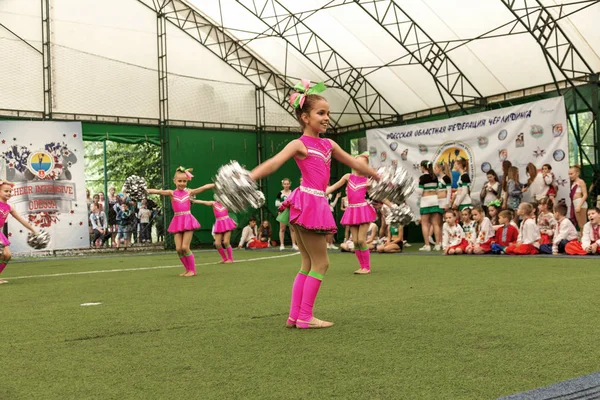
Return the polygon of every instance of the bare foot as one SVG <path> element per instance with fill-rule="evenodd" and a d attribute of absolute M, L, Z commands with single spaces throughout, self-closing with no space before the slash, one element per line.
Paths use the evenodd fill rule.
<path fill-rule="evenodd" d="M 184 274 L 180 276 L 186 277 L 189 277 L 196 276 L 196 274 L 194 272 L 190 271 L 189 271 Z"/>
<path fill-rule="evenodd" d="M 0 280 L 0 284 L 5 284 L 9 282 L 5 280 Z"/>
<path fill-rule="evenodd" d="M 359 274 L 363 275 L 370 274 L 371 271 L 368 269 L 361 269 L 357 271 L 355 271 L 355 274 Z"/>
<path fill-rule="evenodd" d="M 218 262 L 218 264 L 222 264 L 226 262 L 225 260 L 222 260 Z"/>
<path fill-rule="evenodd" d="M 234 262 L 233 260 L 228 260 L 224 262 L 226 264 L 230 264 Z"/>
<path fill-rule="evenodd" d="M 185 276 L 188 272 L 187 270 L 186 272 L 179 274 L 179 276 Z"/>

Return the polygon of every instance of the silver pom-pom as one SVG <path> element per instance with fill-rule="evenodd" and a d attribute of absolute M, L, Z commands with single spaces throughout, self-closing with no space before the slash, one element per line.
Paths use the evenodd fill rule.
<path fill-rule="evenodd" d="M 398 224 L 402 226 L 405 226 L 412 222 L 416 220 L 416 217 L 411 210 L 409 206 L 405 203 L 398 205 L 394 204 L 391 208 L 389 213 L 386 217 L 386 223 L 389 225 L 394 225 Z"/>
<path fill-rule="evenodd" d="M 50 236 L 48 232 L 42 229 L 37 234 L 29 233 L 28 235 L 27 242 L 29 246 L 37 250 L 43 249 L 47 247 L 50 241 Z"/>
<path fill-rule="evenodd" d="M 132 175 L 127 178 L 124 184 L 122 189 L 123 193 L 127 193 L 130 199 L 137 202 L 142 200 L 147 197 L 147 184 L 144 178 L 136 175 Z"/>
<path fill-rule="evenodd" d="M 405 202 L 408 197 L 413 193 L 416 187 L 415 181 L 411 174 L 403 168 L 398 166 L 383 166 L 377 170 L 380 180 L 378 181 L 372 181 L 368 191 L 370 198 L 379 201 L 389 200 L 390 202 L 399 204 Z"/>
<path fill-rule="evenodd" d="M 246 170 L 236 161 L 229 161 L 231 162 L 220 167 L 214 179 L 215 184 L 214 195 L 215 200 L 222 204 L 230 210 L 234 212 L 240 212 L 245 210 L 250 207 L 255 208 L 259 208 L 264 204 L 265 200 L 264 194 L 258 190 L 257 184 L 250 176 L 250 172 Z"/>

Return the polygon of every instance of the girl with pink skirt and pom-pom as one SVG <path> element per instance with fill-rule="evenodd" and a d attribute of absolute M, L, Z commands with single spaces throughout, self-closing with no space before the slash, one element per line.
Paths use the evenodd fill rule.
<path fill-rule="evenodd" d="M 10 243 L 7 237 L 3 234 L 2 229 L 10 213 L 14 218 L 35 235 L 37 233 L 33 227 L 8 203 L 12 193 L 13 183 L 5 181 L 0 181 L 0 243 L 2 247 L 0 250 L 0 274 L 4 270 L 12 255 L 9 247 Z M 6 284 L 8 281 L 0 279 L 0 284 Z"/>
<path fill-rule="evenodd" d="M 377 176 L 376 171 L 365 164 L 358 161 L 341 149 L 339 145 L 330 139 L 320 138 L 319 134 L 325 132 L 329 124 L 329 105 L 323 97 L 317 94 L 326 89 L 322 83 L 310 89 L 310 81 L 304 80 L 297 87 L 302 93 L 294 93 L 289 100 L 296 111 L 296 116 L 303 129 L 303 135 L 298 139 L 292 141 L 278 154 L 256 167 L 251 173 L 251 177 L 256 181 L 273 173 L 293 156 L 302 174 L 302 182 L 282 204 L 278 221 L 291 223 L 296 229 L 296 239 L 302 259 L 301 270 L 297 275 L 293 284 L 289 317 L 285 327 L 306 329 L 311 328 L 327 328 L 333 326 L 332 322 L 323 321 L 314 317 L 313 312 L 314 303 L 329 264 L 327 249 L 326 234 L 335 233 L 337 229 L 325 192 L 329 183 L 331 156 L 360 173 L 369 176 Z"/>
<path fill-rule="evenodd" d="M 209 189 L 214 188 L 214 184 L 207 184 L 201 187 L 194 189 L 187 189 L 187 183 L 194 177 L 191 173 L 192 169 L 186 169 L 180 166 L 176 171 L 173 180 L 176 186 L 176 190 L 169 190 L 147 189 L 148 194 L 156 194 L 170 197 L 172 206 L 174 212 L 174 216 L 168 228 L 168 232 L 173 233 L 177 252 L 186 271 L 179 276 L 190 277 L 196 275 L 195 262 L 194 256 L 190 249 L 190 245 L 194 230 L 199 229 L 200 225 L 196 219 L 190 212 L 191 206 L 190 197 Z"/>
<path fill-rule="evenodd" d="M 193 203 L 205 205 L 213 208 L 214 215 L 216 220 L 213 229 L 215 245 L 222 258 L 221 263 L 234 263 L 232 249 L 230 242 L 231 231 L 237 227 L 237 225 L 233 219 L 229 217 L 227 208 L 220 204 L 219 202 L 214 201 L 192 200 Z"/>
<path fill-rule="evenodd" d="M 341 220 L 341 224 L 350 228 L 354 244 L 355 254 L 358 260 L 360 268 L 353 273 L 363 275 L 370 274 L 371 270 L 370 265 L 370 252 L 366 242 L 367 236 L 367 232 L 371 223 L 377 219 L 377 213 L 373 206 L 366 201 L 365 197 L 369 185 L 367 177 L 353 173 L 344 175 L 338 182 L 327 189 L 328 193 L 339 189 L 343 184 L 347 183 L 347 188 L 348 204 Z M 365 152 L 357 156 L 356 159 L 363 164 L 368 165 L 369 152 Z"/>

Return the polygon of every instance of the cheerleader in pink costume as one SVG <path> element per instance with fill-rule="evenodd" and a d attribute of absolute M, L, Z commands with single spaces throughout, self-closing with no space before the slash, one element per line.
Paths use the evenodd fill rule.
<path fill-rule="evenodd" d="M 0 181 L 0 243 L 3 247 L 0 252 L 0 274 L 4 270 L 12 255 L 9 247 L 10 243 L 7 237 L 3 234 L 2 230 L 9 214 L 10 214 L 25 227 L 30 230 L 33 234 L 37 234 L 34 228 L 22 217 L 16 212 L 12 206 L 7 203 L 10 198 L 14 184 L 6 181 Z M 0 284 L 8 283 L 8 281 L 0 279 Z"/>
<path fill-rule="evenodd" d="M 213 228 L 215 243 L 217 249 L 222 258 L 221 263 L 233 263 L 233 254 L 230 242 L 231 231 L 237 227 L 237 224 L 229 217 L 227 208 L 215 201 L 192 200 L 193 203 L 205 205 L 213 208 L 215 219 L 215 224 Z"/>
<path fill-rule="evenodd" d="M 303 129 L 303 134 L 299 139 L 291 141 L 281 152 L 255 168 L 250 175 L 255 180 L 261 179 L 274 172 L 290 158 L 294 158 L 302 174 L 302 182 L 282 204 L 280 208 L 282 212 L 278 218 L 279 222 L 287 220 L 296 228 L 296 239 L 302 258 L 301 270 L 297 275 L 293 284 L 290 311 L 286 326 L 292 328 L 327 328 L 333 326 L 332 322 L 322 321 L 313 316 L 314 303 L 329 264 L 327 249 L 326 234 L 335 233 L 337 228 L 325 194 L 330 176 L 331 156 L 364 175 L 377 177 L 376 171 L 365 164 L 358 161 L 341 149 L 338 144 L 329 139 L 320 138 L 319 134 L 327 130 L 329 123 L 329 106 L 326 100 L 317 94 L 325 90 L 324 84 L 320 83 L 311 88 L 309 81 L 304 80 L 295 87 L 302 93 L 294 93 L 289 99 L 296 112 L 296 116 Z"/>
<path fill-rule="evenodd" d="M 328 188 L 327 192 L 332 192 L 338 189 L 345 183 L 347 183 L 347 188 L 348 204 L 341 220 L 341 224 L 350 227 L 351 233 L 354 243 L 355 254 L 359 263 L 360 269 L 354 272 L 356 274 L 370 274 L 370 252 L 366 243 L 367 232 L 371 222 L 377 220 L 377 214 L 373 206 L 367 202 L 365 198 L 368 187 L 368 178 L 352 173 L 344 176 L 335 184 Z M 356 157 L 358 161 L 368 165 L 369 152 L 365 152 Z"/>
<path fill-rule="evenodd" d="M 194 177 L 191 173 L 192 169 L 186 169 L 180 166 L 176 171 L 173 180 L 176 186 L 176 190 L 168 190 L 148 189 L 148 194 L 156 194 L 170 197 L 172 206 L 174 212 L 174 216 L 168 228 L 168 232 L 173 233 L 177 252 L 183 265 L 187 269 L 185 273 L 180 274 L 180 276 L 189 277 L 196 275 L 195 262 L 194 256 L 190 249 L 190 245 L 194 230 L 199 229 L 200 225 L 197 220 L 193 217 L 190 211 L 191 206 L 190 197 L 209 189 L 213 188 L 215 184 L 207 184 L 201 187 L 194 189 L 187 189 L 187 183 Z"/>

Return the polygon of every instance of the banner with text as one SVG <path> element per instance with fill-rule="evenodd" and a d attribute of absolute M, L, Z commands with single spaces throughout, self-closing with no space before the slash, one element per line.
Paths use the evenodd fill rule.
<path fill-rule="evenodd" d="M 502 173 L 501 162 L 508 160 L 519 169 L 520 183 L 527 182 L 526 167 L 528 163 L 533 163 L 539 172 L 544 164 L 551 164 L 559 189 L 556 199 L 568 199 L 569 195 L 568 169 L 569 165 L 566 111 L 563 96 L 527 104 L 448 119 L 418 124 L 367 130 L 367 139 L 371 165 L 376 168 L 382 165 L 401 165 L 413 174 L 416 179 L 421 175 L 419 165 L 422 160 L 437 162 L 444 161 L 448 163 L 452 171 L 453 186 L 455 189 L 459 176 L 458 172 L 454 170 L 454 163 L 459 156 L 469 160 L 469 173 L 472 183 L 470 189 L 472 198 L 478 202 L 480 192 L 487 180 L 487 173 L 491 168 L 501 177 Z M 413 195 L 408 202 L 412 210 L 418 213 L 417 196 Z"/>
<path fill-rule="evenodd" d="M 85 182 L 83 156 L 84 152 L 80 122 L 36 122 L 0 121 L 0 155 L 3 159 L 0 177 L 14 183 L 12 195 L 9 201 L 15 211 L 33 225 L 36 230 L 45 229 L 51 234 L 51 242 L 46 250 L 68 249 L 89 247 L 88 215 L 85 191 Z M 13 218 L 9 217 L 7 221 L 8 227 L 8 237 L 11 243 L 11 250 L 16 253 L 34 251 L 27 244 L 27 235 L 29 231 Z"/>

